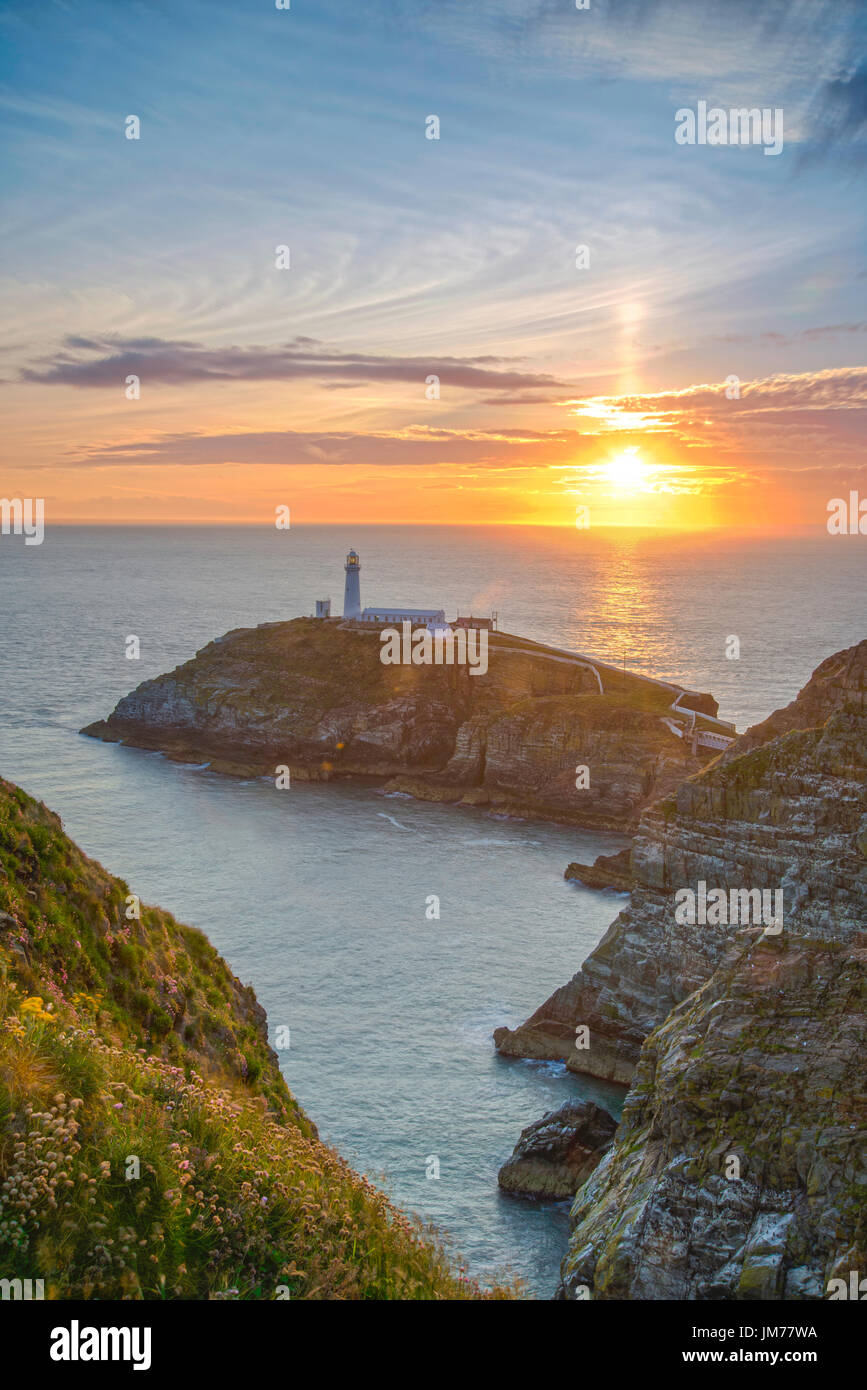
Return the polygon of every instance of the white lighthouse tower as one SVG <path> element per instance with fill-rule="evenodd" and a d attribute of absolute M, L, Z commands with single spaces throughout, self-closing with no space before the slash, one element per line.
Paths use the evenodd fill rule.
<path fill-rule="evenodd" d="M 360 560 L 357 553 L 352 548 L 346 558 L 345 569 L 346 573 L 343 618 L 358 620 L 361 616 L 360 587 Z"/>

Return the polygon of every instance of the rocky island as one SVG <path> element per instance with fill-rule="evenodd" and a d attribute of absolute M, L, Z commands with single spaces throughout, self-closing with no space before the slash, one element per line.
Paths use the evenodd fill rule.
<path fill-rule="evenodd" d="M 820 1299 L 831 1281 L 867 1269 L 867 1094 L 863 1057 L 867 1004 L 867 640 L 824 661 L 793 703 L 753 728 L 715 762 L 643 812 L 631 856 L 632 899 L 578 973 L 517 1030 L 498 1029 L 495 1043 L 504 1055 L 562 1058 L 573 1071 L 631 1084 L 614 1142 L 574 1198 L 573 1230 L 559 1297 L 613 1299 Z M 675 889 L 699 881 L 730 892 L 781 885 L 786 906 L 781 925 L 679 924 L 674 911 Z M 559 1152 L 571 1142 L 560 1124 Z"/>
<path fill-rule="evenodd" d="M 485 806 L 499 812 L 597 828 L 631 832 L 645 806 L 669 792 L 731 742 L 735 729 L 719 720 L 713 696 L 655 680 L 505 633 L 491 632 L 487 673 L 470 673 L 465 666 L 383 665 L 378 627 L 339 619 L 297 619 L 228 632 L 169 674 L 146 682 L 120 701 L 112 713 L 81 731 L 90 736 L 159 751 L 178 761 L 208 762 L 212 770 L 232 775 L 274 775 L 277 766 L 288 767 L 293 780 L 361 779 L 425 799 Z M 576 769 L 586 766 L 590 785 L 576 788 Z"/>

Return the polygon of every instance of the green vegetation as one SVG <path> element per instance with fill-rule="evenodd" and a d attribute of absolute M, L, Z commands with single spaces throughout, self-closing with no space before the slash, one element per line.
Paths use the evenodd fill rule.
<path fill-rule="evenodd" d="M 0 1275 L 45 1280 L 46 1298 L 451 1299 L 516 1296 L 515 1286 L 484 1292 L 452 1267 L 435 1234 L 400 1212 L 320 1140 L 285 1085 L 267 1041 L 263 1014 L 251 990 L 240 985 L 202 933 L 176 923 L 169 914 L 142 905 L 140 919 L 126 917 L 129 888 L 82 854 L 64 834 L 57 816 L 0 779 Z"/>
<path fill-rule="evenodd" d="M 279 1117 L 303 1118 L 275 1066 L 263 1028 L 264 1016 L 251 989 L 243 987 L 202 932 L 178 923 L 166 912 L 137 903 L 126 884 L 89 859 L 64 835 L 59 819 L 19 789 L 0 779 L 0 914 L 0 941 L 10 958 L 19 989 L 45 998 L 49 1010 L 86 996 L 94 1028 L 109 1041 L 147 1049 L 176 1064 L 186 1059 L 205 1075 L 243 1093 L 252 1066 L 262 1077 L 261 1092 Z"/>
<path fill-rule="evenodd" d="M 191 679 L 190 693 L 196 704 L 207 698 L 211 677 L 222 704 L 241 713 L 264 706 L 280 705 L 291 686 L 300 704 L 298 712 L 318 719 L 326 710 L 344 702 L 349 691 L 358 702 L 375 704 L 388 698 L 387 670 L 380 660 L 380 646 L 376 632 L 337 630 L 337 623 L 311 619 L 298 619 L 233 632 L 204 648 L 195 657 L 171 674 L 183 686 Z M 340 679 L 335 681 L 335 649 L 339 650 Z M 232 688 L 226 688 L 227 668 Z"/>

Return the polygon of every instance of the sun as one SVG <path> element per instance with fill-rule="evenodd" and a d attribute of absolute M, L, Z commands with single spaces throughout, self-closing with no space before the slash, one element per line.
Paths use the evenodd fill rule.
<path fill-rule="evenodd" d="M 639 455 L 637 447 L 632 447 L 624 450 L 613 457 L 605 464 L 604 473 L 606 480 L 622 488 L 637 488 L 645 485 L 650 475 L 650 470 Z"/>

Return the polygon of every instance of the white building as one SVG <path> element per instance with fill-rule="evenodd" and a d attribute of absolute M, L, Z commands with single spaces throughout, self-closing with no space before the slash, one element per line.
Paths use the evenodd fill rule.
<path fill-rule="evenodd" d="M 392 625 L 399 625 L 407 620 L 415 626 L 422 626 L 432 628 L 446 628 L 445 613 L 443 609 L 405 609 L 388 605 L 377 608 L 364 608 L 359 620 L 365 622 Z"/>
<path fill-rule="evenodd" d="M 360 559 L 357 553 L 351 548 L 346 558 L 345 569 L 346 573 L 343 618 L 356 620 L 361 617 L 360 589 Z"/>
<path fill-rule="evenodd" d="M 433 630 L 448 630 L 443 609 L 415 609 L 401 608 L 389 604 L 361 609 L 360 590 L 360 578 L 361 562 L 357 552 L 352 548 L 346 557 L 345 568 L 346 575 L 343 618 L 372 624 L 397 625 L 407 621 L 416 626 L 422 626 Z M 325 601 L 316 601 L 316 617 L 330 617 L 330 600 L 326 612 Z"/>

